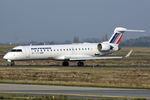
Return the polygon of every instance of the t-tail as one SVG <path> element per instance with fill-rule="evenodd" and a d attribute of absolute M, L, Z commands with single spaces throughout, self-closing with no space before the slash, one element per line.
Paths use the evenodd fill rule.
<path fill-rule="evenodd" d="M 111 38 L 110 38 L 108 42 L 110 43 L 119 45 L 121 39 L 125 31 L 126 32 L 146 32 L 143 30 L 131 30 L 121 27 L 116 27 L 114 31 L 114 33 Z"/>

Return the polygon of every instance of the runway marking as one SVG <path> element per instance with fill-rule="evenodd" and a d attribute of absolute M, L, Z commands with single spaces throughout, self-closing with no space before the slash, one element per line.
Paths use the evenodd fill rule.
<path fill-rule="evenodd" d="M 71 96 L 75 96 L 88 97 L 101 97 L 114 98 L 141 98 L 150 99 L 150 97 L 141 97 L 127 96 L 119 96 L 105 95 L 92 95 L 88 94 L 90 95 L 86 94 L 74 94 L 60 93 L 46 93 L 32 92 L 0 92 L 0 94 L 29 94 L 42 95 L 55 95 L 60 96 L 58 95 Z"/>

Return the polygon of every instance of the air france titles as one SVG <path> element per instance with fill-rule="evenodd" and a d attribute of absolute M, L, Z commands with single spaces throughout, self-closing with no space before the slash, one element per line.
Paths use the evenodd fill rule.
<path fill-rule="evenodd" d="M 52 50 L 52 48 L 50 47 L 43 47 L 39 48 L 31 48 L 32 55 L 33 54 L 44 54 L 44 52 L 47 52 Z"/>

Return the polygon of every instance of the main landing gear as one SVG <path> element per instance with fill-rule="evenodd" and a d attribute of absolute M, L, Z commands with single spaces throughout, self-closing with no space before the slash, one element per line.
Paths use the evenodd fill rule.
<path fill-rule="evenodd" d="M 78 61 L 77 66 L 81 66 L 79 67 L 84 66 L 84 62 L 82 61 Z M 69 62 L 67 61 L 63 61 L 62 64 L 62 66 L 69 66 Z"/>
<path fill-rule="evenodd" d="M 77 63 L 77 66 L 84 66 L 84 62 L 80 61 Z"/>
<path fill-rule="evenodd" d="M 62 66 L 69 66 L 69 62 L 67 61 L 63 61 L 62 64 Z"/>

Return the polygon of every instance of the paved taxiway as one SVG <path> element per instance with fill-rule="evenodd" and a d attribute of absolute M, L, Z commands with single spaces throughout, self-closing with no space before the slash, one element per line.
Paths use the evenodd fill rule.
<path fill-rule="evenodd" d="M 29 95 L 49 95 L 54 96 L 63 95 L 75 97 L 88 97 L 97 98 L 106 97 L 110 98 L 125 97 L 131 97 L 135 98 L 140 97 L 150 99 L 150 90 L 144 89 L 126 89 L 106 88 L 102 88 L 84 87 L 80 87 L 62 86 L 58 86 L 40 85 L 32 85 L 14 84 L 0 84 L 0 94 L 16 94 L 20 95 L 24 94 Z"/>

